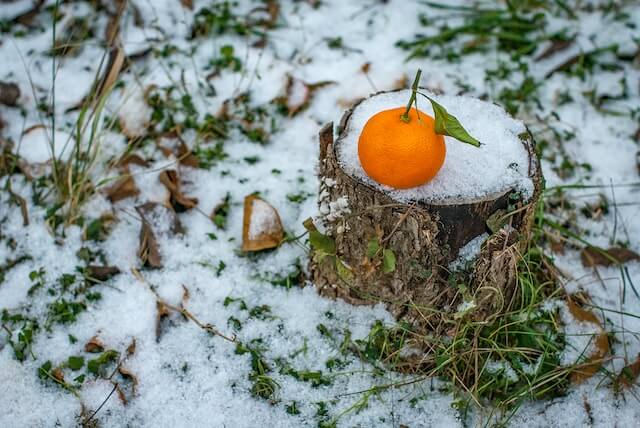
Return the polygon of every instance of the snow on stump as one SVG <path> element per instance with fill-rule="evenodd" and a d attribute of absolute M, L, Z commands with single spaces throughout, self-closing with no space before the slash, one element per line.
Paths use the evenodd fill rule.
<path fill-rule="evenodd" d="M 321 294 L 356 304 L 384 303 L 396 318 L 414 322 L 433 330 L 440 330 L 438 320 L 468 314 L 479 321 L 503 312 L 517 296 L 516 279 L 519 256 L 526 247 L 542 185 L 542 178 L 531 135 L 522 123 L 511 118 L 498 106 L 468 97 L 430 95 L 460 121 L 483 145 L 477 148 L 446 137 L 446 158 L 442 168 L 435 178 L 421 186 L 404 190 L 393 189 L 377 183 L 367 176 L 358 159 L 358 138 L 367 120 L 377 112 L 405 105 L 411 92 L 404 90 L 377 94 L 360 102 L 343 115 L 335 142 L 332 123 L 327 124 L 320 130 L 319 197 L 320 217 L 315 222 L 327 238 L 334 252 L 328 257 L 312 245 L 313 256 L 310 263 L 311 278 Z M 419 105 L 420 110 L 433 116 L 433 111 L 426 101 Z"/>

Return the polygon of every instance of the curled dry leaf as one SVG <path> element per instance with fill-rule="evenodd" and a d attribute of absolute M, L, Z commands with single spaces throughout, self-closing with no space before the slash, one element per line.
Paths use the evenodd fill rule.
<path fill-rule="evenodd" d="M 176 170 L 171 169 L 162 171 L 159 177 L 160 182 L 166 187 L 169 192 L 169 202 L 176 212 L 183 212 L 192 208 L 198 204 L 198 199 L 196 198 L 188 197 L 183 194 L 181 190 L 181 184 Z"/>
<path fill-rule="evenodd" d="M 184 141 L 177 133 L 172 132 L 164 136 L 163 140 L 173 139 L 171 141 L 164 144 L 157 143 L 157 147 L 162 152 L 164 156 L 169 157 L 174 156 L 180 164 L 194 168 L 198 168 L 200 164 L 198 159 Z"/>
<path fill-rule="evenodd" d="M 640 255 L 629 249 L 620 247 L 612 247 L 606 250 L 594 247 L 585 247 L 581 253 L 581 259 L 583 266 L 587 267 L 600 266 L 608 266 L 625 263 L 631 261 L 640 261 Z"/>
<path fill-rule="evenodd" d="M 136 339 L 134 338 L 129 345 L 126 350 L 127 357 L 131 356 L 135 353 L 136 349 Z"/>
<path fill-rule="evenodd" d="M 60 367 L 56 367 L 58 368 L 53 369 L 51 373 L 52 376 L 59 382 L 64 382 L 64 374 L 61 368 Z"/>
<path fill-rule="evenodd" d="M 610 352 L 608 337 L 600 321 L 594 313 L 585 309 L 579 305 L 571 296 L 567 296 L 567 306 L 571 314 L 577 321 L 590 323 L 596 326 L 600 333 L 593 339 L 594 350 L 591 354 L 587 356 L 587 361 L 579 366 L 571 375 L 571 381 L 576 384 L 581 383 L 593 376 L 599 370 L 603 363 L 605 358 Z"/>
<path fill-rule="evenodd" d="M 183 290 L 183 294 L 181 302 L 181 306 L 184 308 L 190 297 L 190 293 L 188 289 L 187 289 L 185 285 L 182 285 Z"/>
<path fill-rule="evenodd" d="M 131 197 L 137 196 L 140 192 L 132 176 L 127 172 L 126 175 L 117 181 L 111 186 L 105 189 L 105 194 L 108 199 L 113 203 Z"/>
<path fill-rule="evenodd" d="M 191 10 L 193 10 L 193 0 L 180 0 L 180 2 L 182 6 Z"/>
<path fill-rule="evenodd" d="M 170 314 L 170 310 L 164 302 L 157 300 L 156 329 L 156 342 L 159 342 L 162 334 L 163 327 L 164 321 Z"/>
<path fill-rule="evenodd" d="M 246 252 L 253 251 L 257 251 L 274 248 L 280 245 L 284 236 L 283 227 L 277 210 L 267 202 L 255 195 L 248 195 L 244 201 L 243 236 L 242 250 Z"/>
<path fill-rule="evenodd" d="M 288 74 L 285 89 L 285 95 L 282 96 L 276 99 L 276 103 L 282 105 L 286 110 L 288 115 L 291 117 L 302 111 L 308 106 L 315 91 L 327 85 L 335 84 L 337 82 L 329 81 L 324 81 L 313 83 L 308 83 L 303 81 Z"/>
<path fill-rule="evenodd" d="M 139 239 L 139 243 L 138 256 L 144 265 L 154 268 L 158 268 L 162 267 L 162 260 L 156 236 L 164 234 L 170 236 L 183 233 L 183 229 L 174 211 L 170 208 L 158 203 L 152 202 L 148 202 L 144 204 L 137 206 L 136 210 L 141 217 L 141 229 Z"/>
<path fill-rule="evenodd" d="M 84 348 L 85 352 L 92 353 L 98 353 L 102 352 L 105 348 L 104 344 L 98 339 L 97 335 L 95 335 L 86 343 Z"/>
<path fill-rule="evenodd" d="M 148 166 L 148 162 L 147 162 L 139 156 L 135 154 L 130 154 L 123 157 L 117 161 L 116 165 L 122 173 L 122 177 L 116 181 L 113 185 L 109 187 L 105 190 L 105 194 L 110 201 L 114 202 L 131 197 L 137 196 L 140 192 L 136 185 L 135 181 L 131 175 L 129 165 Z"/>
<path fill-rule="evenodd" d="M 108 280 L 121 272 L 119 268 L 115 266 L 102 266 L 90 265 L 86 268 L 91 279 L 99 282 L 103 282 Z"/>
<path fill-rule="evenodd" d="M 123 379 L 125 381 L 119 384 L 120 385 L 127 384 L 127 390 L 128 394 L 126 394 L 124 389 L 119 390 L 119 396 L 123 404 L 128 404 L 135 396 L 137 392 L 138 380 L 137 376 L 134 375 L 132 371 L 125 367 L 121 365 L 118 368 L 118 372 Z"/>
<path fill-rule="evenodd" d="M 0 104 L 8 106 L 16 106 L 18 100 L 20 96 L 20 90 L 17 84 L 10 82 L 4 82 L 0 81 Z"/>

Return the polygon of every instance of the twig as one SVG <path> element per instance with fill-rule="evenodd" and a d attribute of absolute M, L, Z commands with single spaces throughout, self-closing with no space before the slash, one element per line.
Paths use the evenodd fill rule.
<path fill-rule="evenodd" d="M 222 333 L 213 325 L 209 323 L 205 324 L 200 321 L 190 312 L 185 308 L 172 305 L 163 300 L 158 294 L 144 278 L 140 272 L 136 268 L 132 268 L 131 271 L 138 280 L 147 285 L 151 292 L 155 295 L 157 302 L 163 305 L 168 309 L 178 312 L 188 319 L 195 323 L 197 326 L 211 334 L 218 336 L 232 343 L 237 343 L 237 339 L 235 335 L 230 337 Z"/>

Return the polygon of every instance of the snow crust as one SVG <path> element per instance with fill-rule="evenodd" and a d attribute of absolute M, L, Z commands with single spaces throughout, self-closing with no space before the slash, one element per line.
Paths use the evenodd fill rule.
<path fill-rule="evenodd" d="M 523 123 L 510 117 L 501 107 L 472 97 L 428 94 L 457 118 L 469 133 L 481 142 L 482 146 L 478 148 L 458 141 L 451 137 L 445 137 L 446 155 L 442 168 L 432 180 L 418 187 L 407 189 L 396 189 L 377 183 L 366 174 L 358 159 L 358 141 L 362 130 L 369 119 L 378 112 L 405 106 L 411 94 L 411 90 L 402 90 L 375 95 L 363 101 L 355 107 L 348 122 L 344 138 L 336 145 L 339 163 L 347 173 L 384 192 L 399 202 L 422 201 L 436 204 L 444 202 L 468 202 L 499 194 L 513 188 L 517 189 L 527 198 L 533 194 L 533 183 L 529 176 L 529 160 L 527 152 L 518 135 L 526 131 Z M 418 110 L 434 117 L 430 102 L 418 94 Z"/>

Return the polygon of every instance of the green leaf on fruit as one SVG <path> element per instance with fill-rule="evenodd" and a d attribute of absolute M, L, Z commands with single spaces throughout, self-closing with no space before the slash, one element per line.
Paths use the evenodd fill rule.
<path fill-rule="evenodd" d="M 470 144 L 476 147 L 480 147 L 481 143 L 469 134 L 461 124 L 456 117 L 448 113 L 448 112 L 445 108 L 430 97 L 424 95 L 431 103 L 434 111 L 435 119 L 435 133 L 452 137 L 462 142 Z"/>

